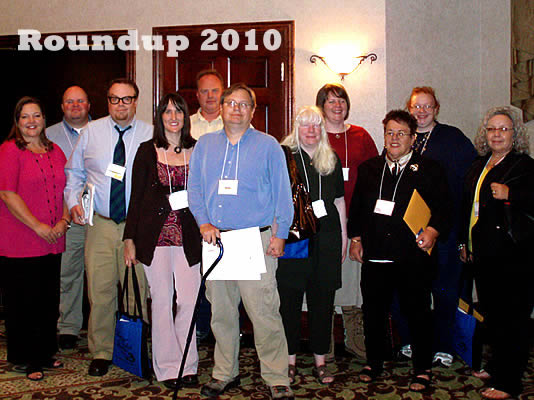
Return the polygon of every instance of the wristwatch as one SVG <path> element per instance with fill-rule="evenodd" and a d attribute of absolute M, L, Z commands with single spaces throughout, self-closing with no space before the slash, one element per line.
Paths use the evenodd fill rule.
<path fill-rule="evenodd" d="M 67 230 L 71 228 L 71 222 L 69 221 L 65 218 L 61 218 L 61 220 L 64 220 L 66 222 Z"/>

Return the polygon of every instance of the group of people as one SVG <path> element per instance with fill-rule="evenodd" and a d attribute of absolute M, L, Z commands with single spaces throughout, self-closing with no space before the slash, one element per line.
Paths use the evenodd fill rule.
<path fill-rule="evenodd" d="M 90 306 L 88 341 L 93 358 L 88 373 L 93 376 L 106 375 L 112 360 L 117 290 L 127 268 L 136 268 L 145 316 L 148 294 L 151 298 L 153 368 L 157 379 L 169 388 L 198 386 L 196 340 L 191 341 L 181 382 L 176 381 L 201 280 L 203 241 L 212 245 L 224 232 L 255 228 L 266 271 L 256 280 L 208 280 L 204 291 L 211 306 L 211 329 L 215 338 L 213 377 L 200 389 L 203 396 L 214 397 L 240 384 L 238 356 L 240 303 L 251 320 L 262 375 L 274 398 L 294 398 L 291 386 L 299 376 L 297 362 L 304 295 L 308 312 L 309 341 L 315 364 L 312 373 L 322 385 L 336 380 L 326 366 L 331 349 L 334 305 L 342 305 L 347 350 L 358 354 L 358 320 L 363 315 L 366 364 L 358 376 L 365 384 L 379 379 L 384 367 L 390 313 L 405 331 L 400 330 L 404 354 L 413 359 L 414 371 L 410 390 L 419 392 L 430 388 L 433 365 L 450 366 L 454 355 L 454 319 L 462 285 L 462 264 L 471 262 L 487 338 L 493 349 L 491 362 L 472 373 L 480 379 L 491 380 L 482 396 L 500 400 L 521 393 L 521 379 L 528 357 L 528 324 L 534 298 L 529 288 L 533 275 L 526 250 L 533 239 L 534 191 L 534 162 L 528 155 L 528 137 L 520 117 L 509 106 L 489 109 L 472 144 L 458 128 L 436 122 L 440 106 L 432 87 L 414 87 L 404 110 L 391 110 L 383 119 L 384 149 L 380 155 L 368 131 L 347 123 L 351 100 L 342 84 L 326 84 L 317 92 L 316 104 L 297 111 L 292 130 L 280 143 L 250 125 L 257 105 L 254 91 L 241 82 L 226 88 L 218 71 L 206 70 L 197 75 L 199 111 L 191 116 L 186 101 L 177 93 L 166 94 L 159 102 L 153 126 L 136 118 L 139 88 L 129 79 L 112 80 L 106 93 L 109 115 L 90 122 L 88 94 L 76 85 L 66 90 L 62 101 L 64 121 L 45 129 L 45 116 L 39 99 L 24 97 L 15 108 L 13 129 L 0 149 L 0 255 L 6 278 L 8 361 L 25 370 L 28 380 L 42 380 L 46 369 L 64 366 L 55 356 L 58 348 L 67 349 L 75 347 L 81 327 L 84 271 Z M 309 240 L 307 258 L 283 258 L 286 238 L 295 219 L 292 188 L 286 158 L 292 155 L 298 178 L 308 193 L 319 229 Z M 406 210 L 417 194 L 429 209 L 429 223 L 415 234 L 405 222 Z M 79 197 L 89 184 L 94 185 L 94 216 L 85 215 Z"/>

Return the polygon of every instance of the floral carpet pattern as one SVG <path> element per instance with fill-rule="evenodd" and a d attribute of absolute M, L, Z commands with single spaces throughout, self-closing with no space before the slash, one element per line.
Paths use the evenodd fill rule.
<path fill-rule="evenodd" d="M 172 399 L 173 392 L 154 380 L 150 382 L 132 375 L 115 366 L 111 367 L 109 373 L 102 377 L 91 377 L 86 374 L 91 359 L 87 349 L 87 341 L 84 334 L 76 350 L 61 351 L 57 356 L 64 363 L 64 367 L 53 371 L 45 371 L 45 380 L 38 382 L 31 382 L 25 378 L 24 374 L 14 370 L 14 366 L 6 361 L 6 343 L 3 322 L 0 326 L 0 399 L 21 400 L 40 399 L 45 400 L 77 400 L 92 399 L 106 400 L 155 399 Z M 455 399 L 476 400 L 481 398 L 480 392 L 484 385 L 482 381 L 471 376 L 469 368 L 462 361 L 456 360 L 451 368 L 434 368 L 434 383 L 431 389 L 424 394 L 409 392 L 408 387 L 411 376 L 410 364 L 404 363 L 391 364 L 380 379 L 369 385 L 359 382 L 357 375 L 363 365 L 358 363 L 353 357 L 346 353 L 337 355 L 335 362 L 328 364 L 328 370 L 335 375 L 336 381 L 328 386 L 319 384 L 311 373 L 313 361 L 310 354 L 299 355 L 298 369 L 299 373 L 292 387 L 297 399 L 395 400 L 406 399 L 444 400 Z M 252 346 L 243 345 L 240 354 L 241 385 L 237 388 L 229 390 L 219 397 L 221 400 L 270 399 L 270 391 L 261 378 L 255 350 Z M 201 385 L 208 381 L 212 366 L 213 343 L 199 346 L 200 359 L 199 376 Z M 534 399 L 534 352 L 532 352 L 524 382 L 525 390 L 518 400 Z M 178 392 L 178 399 L 202 399 L 198 389 L 183 389 Z"/>

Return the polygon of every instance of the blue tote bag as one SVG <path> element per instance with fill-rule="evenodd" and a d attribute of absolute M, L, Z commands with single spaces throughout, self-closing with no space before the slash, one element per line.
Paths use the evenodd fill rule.
<path fill-rule="evenodd" d="M 117 314 L 114 342 L 113 358 L 112 360 L 113 364 L 137 376 L 147 379 L 151 377 L 151 366 L 148 354 L 148 340 L 149 328 L 147 323 L 143 321 L 140 294 L 138 282 L 134 268 L 127 267 L 125 273 L 123 287 L 119 296 L 119 310 Z M 135 304 L 133 314 L 129 314 L 128 299 L 128 271 L 131 270 L 135 299 Z M 126 298 L 126 311 L 124 308 L 124 301 Z"/>

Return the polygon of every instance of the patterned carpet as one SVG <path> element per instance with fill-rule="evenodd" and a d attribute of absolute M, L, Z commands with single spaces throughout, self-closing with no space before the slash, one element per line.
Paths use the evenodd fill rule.
<path fill-rule="evenodd" d="M 141 399 L 170 399 L 173 393 L 158 382 L 149 382 L 136 377 L 114 366 L 105 377 L 91 377 L 87 375 L 87 369 L 90 361 L 85 334 L 77 350 L 63 351 L 58 356 L 64 363 L 64 368 L 52 371 L 46 371 L 46 378 L 39 382 L 31 382 L 25 378 L 24 374 L 13 370 L 13 365 L 6 362 L 6 343 L 3 334 L 4 330 L 3 323 L 0 327 L 0 398 L 18 400 L 42 399 L 50 400 L 85 399 L 118 400 Z M 299 355 L 298 369 L 300 373 L 293 388 L 298 399 L 374 399 L 378 400 L 419 399 L 455 399 L 476 400 L 481 398 L 479 393 L 483 386 L 482 381 L 471 376 L 467 367 L 460 361 L 456 361 L 451 368 L 434 368 L 435 383 L 432 389 L 424 395 L 407 391 L 410 380 L 410 369 L 408 364 L 396 364 L 387 368 L 384 377 L 375 383 L 368 385 L 358 382 L 357 374 L 362 366 L 341 349 L 337 349 L 336 362 L 328 365 L 328 369 L 336 376 L 336 382 L 329 386 L 321 386 L 311 374 L 312 364 L 312 357 L 307 354 Z M 239 400 L 250 399 L 259 400 L 270 399 L 269 389 L 261 379 L 255 351 L 249 344 L 244 341 L 240 355 L 241 383 L 239 388 L 233 389 L 220 396 L 220 400 L 233 399 Z M 199 346 L 200 358 L 199 372 L 201 384 L 207 382 L 212 366 L 213 344 Z M 534 353 L 531 353 L 529 367 L 525 381 L 526 389 L 519 400 L 534 399 Z M 198 389 L 183 389 L 178 394 L 178 399 L 201 399 Z"/>

